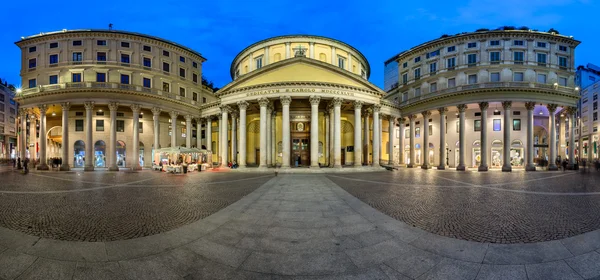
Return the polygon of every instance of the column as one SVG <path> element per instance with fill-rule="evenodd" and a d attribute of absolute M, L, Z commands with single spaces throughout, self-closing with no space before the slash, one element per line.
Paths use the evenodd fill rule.
<path fill-rule="evenodd" d="M 217 114 L 218 124 L 217 144 L 217 151 L 218 161 L 218 165 L 222 165 L 223 163 L 222 153 L 223 147 L 223 138 L 222 134 L 223 128 L 222 115 L 220 114 L 218 116 Z"/>
<path fill-rule="evenodd" d="M 334 140 L 335 142 L 334 134 L 335 126 L 334 128 L 335 120 L 333 104 L 333 101 L 329 103 L 328 108 L 330 118 L 329 127 L 329 148 L 328 146 L 329 154 L 329 165 L 327 166 L 333 167 L 335 161 L 334 160 L 335 155 L 334 148 Z"/>
<path fill-rule="evenodd" d="M 61 151 L 62 163 L 59 170 L 63 171 L 70 171 L 69 160 L 69 138 L 68 121 L 68 117 L 70 106 L 70 102 L 61 103 L 62 113 L 62 149 Z M 116 110 L 115 113 L 116 116 Z"/>
<path fill-rule="evenodd" d="M 367 109 L 365 109 L 364 116 L 364 126 L 363 147 L 363 157 L 364 165 L 369 165 L 369 150 L 370 138 L 369 119 L 370 111 Z"/>
<path fill-rule="evenodd" d="M 139 163 L 139 116 L 141 108 L 141 105 L 137 104 L 134 104 L 130 106 L 132 111 L 133 117 L 133 132 L 132 136 L 133 140 L 133 151 L 132 156 L 133 154 L 133 159 L 132 170 L 141 170 L 142 168 Z M 189 135 L 185 135 L 188 136 L 189 138 Z"/>
<path fill-rule="evenodd" d="M 237 151 L 237 114 L 235 111 L 231 111 L 231 121 L 232 125 L 231 136 L 231 148 L 232 162 L 238 162 Z"/>
<path fill-rule="evenodd" d="M 85 144 L 85 162 L 84 171 L 94 171 L 94 152 L 93 131 L 93 116 L 94 102 L 88 101 L 89 102 L 84 102 L 84 106 L 86 111 L 85 130 L 86 137 Z M 45 136 L 44 139 L 42 142 L 45 142 Z"/>
<path fill-rule="evenodd" d="M 245 101 L 241 101 L 237 103 L 240 113 L 240 125 L 239 130 L 240 128 L 239 137 L 239 156 L 238 160 L 239 160 L 238 164 L 240 168 L 246 168 L 246 158 L 247 154 L 246 149 L 246 141 L 247 137 L 246 124 L 246 113 L 249 103 Z"/>
<path fill-rule="evenodd" d="M 318 134 L 319 136 L 318 109 L 320 101 L 320 96 L 310 96 L 309 100 L 311 104 L 311 115 L 310 138 L 310 146 L 311 168 L 319 168 L 319 155 L 318 151 L 319 147 Z"/>
<path fill-rule="evenodd" d="M 409 139 L 410 139 L 409 143 L 410 147 L 409 148 L 409 152 L 410 156 L 409 163 L 406 167 L 411 168 L 415 167 L 415 120 L 417 116 L 415 115 L 409 115 L 408 117 L 410 124 L 410 135 Z"/>
<path fill-rule="evenodd" d="M 192 116 L 190 115 L 185 115 L 184 117 L 186 121 L 186 148 L 191 148 L 192 129 Z"/>
<path fill-rule="evenodd" d="M 289 107 L 292 101 L 291 96 L 281 96 L 280 99 L 282 106 L 282 143 L 283 147 L 282 156 L 282 168 L 290 168 L 290 152 L 291 154 L 290 139 L 291 135 L 290 128 L 290 122 Z M 311 146 L 312 144 L 312 131 L 311 133 Z M 311 162 L 312 160 L 312 149 L 311 151 Z M 311 98 L 311 104 L 313 104 L 313 100 Z M 312 130 L 312 123 L 311 128 Z"/>
<path fill-rule="evenodd" d="M 108 156 L 107 156 L 109 171 L 118 171 L 119 169 L 116 162 L 117 161 L 116 154 L 116 114 L 119 106 L 117 102 L 109 102 L 108 106 L 110 113 L 110 134 L 108 146 Z M 64 163 L 64 158 L 63 161 Z"/>
<path fill-rule="evenodd" d="M 429 155 L 429 117 L 431 116 L 431 112 L 429 111 L 423 111 L 422 114 L 424 121 L 423 137 L 422 154 L 423 163 L 421 166 L 422 169 L 427 169 L 432 168 L 430 167 L 428 153 Z"/>
<path fill-rule="evenodd" d="M 405 160 L 404 155 L 404 141 L 405 133 L 404 135 L 405 129 L 405 119 L 404 117 L 400 117 L 399 120 L 399 165 L 400 165 L 404 164 Z"/>
<path fill-rule="evenodd" d="M 229 107 L 227 106 L 221 106 L 221 121 L 220 140 L 222 144 L 220 145 L 221 149 L 220 151 L 221 157 L 221 164 L 222 166 L 226 166 L 228 164 L 229 160 L 228 156 L 229 152 L 228 135 L 228 119 Z"/>
<path fill-rule="evenodd" d="M 46 127 L 46 117 L 47 105 L 43 104 L 38 106 L 40 113 L 40 139 L 39 143 L 40 147 L 40 163 L 37 168 L 39 170 L 48 170 L 46 151 L 47 151 Z M 86 157 L 88 154 L 88 147 L 93 147 L 89 143 L 86 146 Z M 89 155 L 86 159 L 87 164 Z M 89 138 L 88 141 L 92 141 Z M 91 131 L 89 134 L 91 135 Z"/>
<path fill-rule="evenodd" d="M 447 151 L 446 146 L 446 114 L 449 110 L 445 107 L 439 107 L 438 111 L 440 115 L 440 125 L 439 134 L 440 132 L 439 154 L 440 158 L 438 167 L 436 168 L 439 170 L 445 170 L 446 166 Z"/>
<path fill-rule="evenodd" d="M 172 129 L 171 138 L 171 147 L 176 147 L 177 145 L 177 140 L 176 142 L 177 136 L 177 122 L 178 112 L 174 111 L 171 111 L 169 114 L 171 118 L 171 125 Z"/>
<path fill-rule="evenodd" d="M 207 150 L 211 151 L 211 156 L 213 152 L 214 153 L 212 146 L 212 124 L 213 116 L 207 116 L 206 119 L 206 132 L 205 134 L 206 138 L 206 142 Z M 210 160 L 210 164 L 212 168 L 212 157 L 208 160 Z"/>
<path fill-rule="evenodd" d="M 160 130 L 160 126 L 159 119 L 161 111 L 161 109 L 157 107 L 153 107 L 151 110 L 153 114 L 153 120 L 154 132 L 153 130 L 154 136 L 154 143 L 153 148 L 155 151 L 160 148 L 160 134 L 159 136 Z M 153 157 L 153 161 L 155 160 Z M 155 156 L 156 158 L 156 153 Z"/>
<path fill-rule="evenodd" d="M 277 157 L 276 148 L 276 112 L 273 107 L 273 109 L 270 121 L 271 121 L 270 132 L 271 141 L 270 142 L 271 160 L 273 168 L 274 167 L 276 167 L 276 161 Z"/>
<path fill-rule="evenodd" d="M 534 122 L 533 111 L 535 107 L 535 102 L 525 102 L 525 106 L 527 110 L 527 142 L 526 146 L 527 154 L 527 158 L 526 171 L 536 171 L 535 165 L 533 161 L 534 157 Z"/>
<path fill-rule="evenodd" d="M 510 132 L 512 128 L 510 115 L 511 113 L 511 109 L 512 101 L 503 101 L 502 104 L 504 111 L 504 132 L 503 155 L 503 161 L 502 172 L 511 172 L 512 170 L 510 159 L 510 143 L 511 145 L 510 136 Z M 553 123 L 550 125 L 554 125 Z"/>
<path fill-rule="evenodd" d="M 269 58 L 269 48 L 268 46 L 264 48 L 264 53 L 263 66 L 265 66 L 269 64 L 270 63 Z M 239 166 L 239 163 L 238 164 Z"/>
<path fill-rule="evenodd" d="M 272 121 L 271 121 L 273 110 L 274 109 L 272 103 L 268 103 L 270 104 L 267 107 L 266 128 L 266 133 L 267 137 L 266 142 L 266 162 L 268 167 L 271 167 L 272 163 Z"/>
<path fill-rule="evenodd" d="M 202 144 L 201 139 L 202 141 L 201 134 L 201 129 L 202 119 L 198 117 L 194 119 L 196 119 L 196 132 L 197 130 L 196 139 L 196 146 L 198 149 L 202 149 Z"/>
<path fill-rule="evenodd" d="M 548 161 L 548 170 L 555 171 L 559 169 L 555 162 L 557 157 L 556 154 L 556 131 L 555 116 L 555 112 L 557 108 L 557 104 L 547 104 L 547 108 L 549 112 L 549 119 L 550 141 L 549 143 L 550 147 L 550 153 Z M 570 146 L 570 150 L 575 146 Z M 572 138 L 575 135 L 571 135 Z"/>
<path fill-rule="evenodd" d="M 389 131 L 388 135 L 388 139 L 389 143 L 388 142 L 389 160 L 389 165 L 393 166 L 395 165 L 394 158 L 394 143 L 395 117 L 391 115 L 389 116 L 388 117 L 388 122 L 389 126 L 388 131 Z"/>
<path fill-rule="evenodd" d="M 362 128 L 361 127 L 361 113 L 363 102 L 361 101 L 354 101 L 353 105 L 354 107 L 354 167 L 362 167 L 362 153 L 361 132 Z"/>
<path fill-rule="evenodd" d="M 465 158 L 465 112 L 467 108 L 467 105 L 463 104 L 459 104 L 457 108 L 459 112 L 459 164 L 456 168 L 457 171 L 466 171 Z"/>
<path fill-rule="evenodd" d="M 373 108 L 373 149 L 372 166 L 375 167 L 379 167 L 380 165 L 380 156 L 381 134 L 381 130 L 379 117 L 379 113 L 381 106 L 378 104 L 374 104 L 372 108 Z"/>
<path fill-rule="evenodd" d="M 314 42 L 309 42 L 309 58 L 314 59 Z"/>
<path fill-rule="evenodd" d="M 332 102 L 333 102 L 334 120 L 334 154 L 334 163 L 333 168 L 342 168 L 341 161 L 341 105 L 344 99 L 338 98 L 334 98 Z"/>
<path fill-rule="evenodd" d="M 566 159 L 566 153 L 565 149 L 566 145 L 566 119 L 565 115 L 566 109 L 563 109 L 560 116 L 559 121 L 559 143 L 558 145 L 559 149 L 558 154 L 562 159 Z"/>
<path fill-rule="evenodd" d="M 291 58 L 290 57 L 290 44 L 291 43 L 287 42 L 285 44 L 285 59 Z"/>
<path fill-rule="evenodd" d="M 489 102 L 480 102 L 479 105 L 481 112 L 481 129 L 480 134 L 481 162 L 478 168 L 478 171 L 488 171 L 488 152 L 487 129 L 487 110 L 489 107 Z M 504 127 L 508 129 L 508 125 Z"/>
<path fill-rule="evenodd" d="M 570 169 L 573 169 L 575 164 L 575 152 L 574 154 L 575 146 L 575 128 L 576 116 L 577 108 L 575 107 L 570 107 L 566 109 L 569 116 L 569 150 L 568 148 L 569 154 L 569 163 L 568 165 Z"/>
<path fill-rule="evenodd" d="M 260 106 L 260 151 L 259 168 L 266 168 L 267 166 L 266 158 L 267 142 L 267 107 L 270 101 L 266 98 L 259 98 L 258 102 Z"/>
<path fill-rule="evenodd" d="M 30 113 L 29 122 L 30 120 L 30 135 L 29 139 L 30 155 L 30 166 L 34 166 L 37 157 L 36 156 L 36 126 L 37 119 L 35 115 L 33 109 Z"/>
<path fill-rule="evenodd" d="M 325 146 L 324 144 L 325 160 L 325 161 L 328 167 L 329 166 L 330 160 L 330 145 L 331 147 L 330 138 L 330 122 L 331 124 L 330 118 L 330 114 L 328 109 L 324 112 L 325 120 Z"/>
<path fill-rule="evenodd" d="M 26 157 L 26 149 L 27 151 L 26 144 L 26 126 L 27 110 L 24 108 L 19 108 L 19 116 L 21 123 L 21 127 L 19 135 L 19 146 L 20 158 L 22 162 Z M 18 169 L 22 169 L 21 164 L 19 161 L 18 165 Z"/>

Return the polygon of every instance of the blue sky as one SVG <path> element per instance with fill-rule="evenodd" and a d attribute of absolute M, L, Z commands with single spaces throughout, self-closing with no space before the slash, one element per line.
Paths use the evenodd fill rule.
<path fill-rule="evenodd" d="M 396 53 L 445 34 L 454 34 L 465 31 L 473 31 L 479 28 L 496 28 L 503 25 L 524 26 L 545 31 L 552 27 L 583 42 L 576 50 L 576 65 L 591 63 L 600 64 L 600 57 L 592 50 L 600 48 L 600 34 L 597 27 L 600 0 L 519 0 L 421 1 L 387 0 L 364 1 L 358 0 L 335 1 L 331 0 L 277 1 L 268 0 L 260 1 L 207 0 L 191 1 L 134 1 L 106 2 L 82 1 L 62 7 L 51 1 L 30 0 L 24 5 L 17 1 L 6 1 L 3 5 L 2 34 L 0 38 L 0 77 L 16 85 L 20 85 L 20 50 L 13 44 L 23 36 L 64 29 L 107 28 L 111 22 L 115 29 L 144 33 L 174 41 L 196 50 L 208 59 L 203 68 L 203 74 L 219 88 L 230 82 L 229 69 L 232 60 L 238 52 L 256 41 L 275 36 L 289 34 L 310 34 L 330 37 L 346 42 L 361 51 L 368 59 L 372 70 L 370 81 L 383 88 L 383 62 Z"/>

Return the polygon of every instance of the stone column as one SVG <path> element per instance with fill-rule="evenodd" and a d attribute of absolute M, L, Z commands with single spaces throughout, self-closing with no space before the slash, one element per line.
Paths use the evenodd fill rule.
<path fill-rule="evenodd" d="M 320 101 L 320 96 L 310 96 L 309 100 L 311 104 L 311 116 L 310 139 L 310 145 L 311 167 L 315 168 L 319 168 L 319 155 L 318 150 L 319 146 L 318 145 L 319 141 L 318 137 L 319 133 L 318 113 L 318 109 Z M 285 128 L 285 122 L 284 125 Z"/>
<path fill-rule="evenodd" d="M 332 123 L 330 120 L 330 115 L 328 107 L 324 113 L 325 121 L 325 146 L 324 144 L 325 160 L 326 163 L 329 167 L 330 161 L 330 148 L 331 144 L 330 137 L 330 123 Z"/>
<path fill-rule="evenodd" d="M 171 119 L 172 134 L 171 132 L 171 147 L 176 147 L 177 145 L 176 138 L 177 140 L 177 122 L 178 112 L 174 111 L 169 112 Z"/>
<path fill-rule="evenodd" d="M 289 168 L 290 166 L 291 149 L 290 144 L 291 131 L 290 130 L 290 121 L 289 108 L 292 101 L 291 96 L 281 96 L 280 99 L 282 106 L 282 147 L 283 145 L 282 154 L 282 168 Z M 313 100 L 311 98 L 311 104 L 313 104 Z M 312 144 L 312 134 L 311 136 L 311 146 Z M 311 152 L 311 158 L 312 156 L 312 150 Z M 312 123 L 311 126 L 312 129 Z"/>
<path fill-rule="evenodd" d="M 362 154 L 361 131 L 361 113 L 363 102 L 361 101 L 354 101 L 353 106 L 354 104 L 354 167 L 361 167 L 362 165 L 361 158 L 362 160 Z"/>
<path fill-rule="evenodd" d="M 207 150 L 211 151 L 213 153 L 215 152 L 213 151 L 212 150 L 212 124 L 213 116 L 207 116 L 206 119 L 206 132 L 205 137 L 206 135 L 206 140 Z M 210 158 L 210 163 L 212 167 L 212 158 Z"/>
<path fill-rule="evenodd" d="M 459 164 L 456 168 L 457 171 L 466 171 L 465 158 L 465 112 L 467 108 L 467 105 L 463 104 L 461 104 L 457 106 L 459 113 Z"/>
<path fill-rule="evenodd" d="M 577 108 L 575 107 L 571 107 L 567 108 L 567 110 L 568 115 L 569 119 L 569 150 L 568 148 L 569 156 L 569 163 L 568 165 L 570 169 L 573 169 L 575 164 L 575 152 L 574 154 L 575 146 L 575 128 L 576 116 Z"/>
<path fill-rule="evenodd" d="M 389 126 L 388 130 L 389 130 L 388 136 L 389 144 L 388 142 L 389 161 L 389 165 L 393 166 L 395 165 L 394 158 L 394 137 L 395 121 L 395 117 L 391 115 L 389 116 L 388 117 L 388 122 Z"/>
<path fill-rule="evenodd" d="M 238 162 L 237 153 L 237 112 L 233 111 L 231 113 L 232 130 L 231 135 L 231 147 L 232 161 Z"/>
<path fill-rule="evenodd" d="M 290 57 L 290 42 L 286 42 L 285 45 L 285 59 L 291 58 Z"/>
<path fill-rule="evenodd" d="M 68 117 L 70 106 L 70 102 L 66 102 L 61 104 L 62 112 L 62 151 L 61 155 L 62 159 L 62 163 L 60 169 L 62 171 L 70 171 L 69 160 L 69 138 L 68 121 Z M 116 110 L 115 113 L 116 116 Z"/>
<path fill-rule="evenodd" d="M 26 139 L 27 135 L 26 131 L 27 123 L 26 124 L 27 116 L 27 109 L 23 108 L 19 108 L 19 116 L 21 123 L 21 127 L 19 135 L 19 146 L 20 158 L 22 162 L 26 157 L 26 153 L 27 149 L 26 144 Z M 18 163 L 19 168 L 17 169 L 22 169 L 21 164 L 21 162 Z"/>
<path fill-rule="evenodd" d="M 260 157 L 259 168 L 266 168 L 267 166 L 266 156 L 267 144 L 267 107 L 270 102 L 267 98 L 259 98 L 258 102 L 260 106 Z"/>
<path fill-rule="evenodd" d="M 534 157 L 534 122 L 533 111 L 535 107 L 535 102 L 525 102 L 525 106 L 527 110 L 527 144 L 526 148 L 527 152 L 527 158 L 526 171 L 536 171 L 535 165 L 533 161 Z"/>
<path fill-rule="evenodd" d="M 218 116 L 217 114 L 218 124 L 217 144 L 217 151 L 218 161 L 218 165 L 222 165 L 223 163 L 222 153 L 223 147 L 223 138 L 222 134 L 223 130 L 223 126 L 222 115 L 220 114 Z"/>
<path fill-rule="evenodd" d="M 36 154 L 37 147 L 36 146 L 36 125 L 37 120 L 36 115 L 35 116 L 33 109 L 30 113 L 29 122 L 30 120 L 30 135 L 29 139 L 30 153 L 30 166 L 33 166 L 35 162 L 37 157 Z"/>
<path fill-rule="evenodd" d="M 220 136 L 221 136 L 220 140 L 222 144 L 220 145 L 221 149 L 220 151 L 221 157 L 221 166 L 225 166 L 228 164 L 229 160 L 228 156 L 229 152 L 228 137 L 228 119 L 229 107 L 227 106 L 221 106 L 221 124 Z"/>
<path fill-rule="evenodd" d="M 273 167 L 276 167 L 277 154 L 276 151 L 276 114 L 277 114 L 273 106 L 273 112 L 272 110 L 270 121 L 271 121 L 270 132 L 270 138 L 271 136 L 270 144 L 271 158 L 271 162 Z"/>
<path fill-rule="evenodd" d="M 133 115 L 133 132 L 132 136 L 133 140 L 133 161 L 132 170 L 141 170 L 142 168 L 143 167 L 139 165 L 139 116 L 141 108 L 141 105 L 135 104 L 131 105 L 131 107 Z"/>
<path fill-rule="evenodd" d="M 446 166 L 447 151 L 446 146 L 446 114 L 449 110 L 445 107 L 439 107 L 438 111 L 440 115 L 440 139 L 439 148 L 440 162 L 437 168 L 439 170 L 445 170 Z"/>
<path fill-rule="evenodd" d="M 379 117 L 379 113 L 381 106 L 378 104 L 374 104 L 373 107 L 373 150 L 372 155 L 373 153 L 372 166 L 375 167 L 379 167 L 380 165 L 380 156 L 381 134 L 381 130 Z"/>
<path fill-rule="evenodd" d="M 202 148 L 202 144 L 201 139 L 202 141 L 201 134 L 201 129 L 202 119 L 198 117 L 196 117 L 196 129 L 197 133 L 196 138 L 196 146 L 199 150 L 200 149 Z"/>
<path fill-rule="evenodd" d="M 367 109 L 365 109 L 364 116 L 364 127 L 363 146 L 363 150 L 364 148 L 363 155 L 363 160 L 365 165 L 369 165 L 369 150 L 370 138 L 369 119 L 370 111 Z"/>
<path fill-rule="evenodd" d="M 43 104 L 38 106 L 40 113 L 40 139 L 39 143 L 40 149 L 40 163 L 37 167 L 38 170 L 48 170 L 47 159 L 46 151 L 47 151 L 46 127 L 46 117 L 47 105 Z M 86 164 L 88 161 L 88 147 L 91 147 L 90 142 L 92 140 L 87 140 L 90 141 L 86 145 Z M 89 135 L 92 136 L 90 131 Z"/>
<path fill-rule="evenodd" d="M 429 145 L 429 117 L 431 116 L 431 112 L 429 111 L 423 111 L 422 114 L 424 120 L 423 139 L 423 146 L 422 151 L 423 151 L 422 155 L 423 163 L 421 166 L 422 169 L 427 169 L 431 168 L 431 166 L 428 161 Z"/>
<path fill-rule="evenodd" d="M 338 98 L 333 98 L 334 118 L 334 156 L 334 168 L 342 168 L 341 161 L 341 105 L 344 99 Z"/>
<path fill-rule="evenodd" d="M 240 128 L 239 143 L 239 153 L 240 155 L 238 159 L 239 160 L 238 164 L 240 168 L 246 168 L 246 158 L 247 154 L 246 149 L 247 130 L 246 119 L 246 113 L 249 103 L 245 101 L 241 101 L 237 103 L 240 113 L 240 125 L 239 130 Z"/>
<path fill-rule="evenodd" d="M 567 158 L 565 149 L 566 145 L 566 119 L 565 115 L 566 109 L 563 109 L 559 119 L 559 132 L 560 130 L 559 137 L 559 143 L 558 145 L 559 149 L 558 154 L 562 159 L 566 159 Z"/>
<path fill-rule="evenodd" d="M 314 59 L 314 42 L 309 42 L 309 58 Z"/>
<path fill-rule="evenodd" d="M 333 168 L 334 162 L 334 157 L 335 153 L 334 148 L 334 140 L 335 142 L 334 134 L 335 126 L 334 128 L 335 120 L 333 104 L 331 101 L 328 106 L 329 114 L 330 118 L 329 125 L 329 148 L 328 146 L 329 154 L 329 166 Z"/>
<path fill-rule="evenodd" d="M 511 121 L 511 109 L 512 101 L 503 101 L 502 105 L 504 109 L 504 132 L 503 155 L 503 161 L 502 172 L 512 172 L 512 167 L 510 161 L 510 146 L 511 148 L 510 133 L 512 128 Z"/>
<path fill-rule="evenodd" d="M 110 123 L 111 121 L 110 130 L 110 139 L 108 145 L 108 155 L 107 159 L 109 163 L 109 171 L 118 171 L 119 169 L 117 165 L 116 150 L 116 115 L 119 105 L 117 102 L 109 102 L 108 106 L 110 111 Z M 63 161 L 64 163 L 64 158 Z"/>
<path fill-rule="evenodd" d="M 400 165 L 404 164 L 405 160 L 404 155 L 404 149 L 405 125 L 405 119 L 404 117 L 400 117 L 399 120 L 399 165 Z"/>
<path fill-rule="evenodd" d="M 411 168 L 415 167 L 415 119 L 418 117 L 415 115 L 409 115 L 408 118 L 410 122 L 410 137 L 409 146 L 410 144 L 409 150 L 410 156 L 409 163 L 406 167 Z"/>
<path fill-rule="evenodd" d="M 191 148 L 192 129 L 192 116 L 190 115 L 185 115 L 184 117 L 186 121 L 186 148 Z"/>
<path fill-rule="evenodd" d="M 157 107 L 153 107 L 151 110 L 153 114 L 153 122 L 154 132 L 153 130 L 154 136 L 154 143 L 153 148 L 155 152 L 155 158 L 152 159 L 153 161 L 154 162 L 157 155 L 156 152 L 160 147 L 160 125 L 159 121 L 161 110 L 161 109 Z"/>
<path fill-rule="evenodd" d="M 550 147 L 550 153 L 548 161 L 548 170 L 553 171 L 559 170 L 555 162 L 557 157 L 556 154 L 556 131 L 555 116 L 555 112 L 558 106 L 555 104 L 547 104 L 547 108 L 549 112 L 549 121 L 550 139 L 549 143 Z M 569 147 L 572 148 L 573 146 Z"/>
<path fill-rule="evenodd" d="M 271 167 L 272 165 L 272 120 L 271 122 L 272 114 L 274 109 L 272 103 L 269 103 L 267 107 L 266 124 L 266 150 L 265 155 L 266 153 L 266 159 L 267 167 Z"/>
<path fill-rule="evenodd" d="M 478 168 L 478 171 L 488 171 L 489 167 L 488 166 L 488 152 L 487 129 L 487 110 L 489 107 L 489 102 L 480 102 L 479 105 L 481 112 L 481 130 L 480 132 L 481 162 Z"/>

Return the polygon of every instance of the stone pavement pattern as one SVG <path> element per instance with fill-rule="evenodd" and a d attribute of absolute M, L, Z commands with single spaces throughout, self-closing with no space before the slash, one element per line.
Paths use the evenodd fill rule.
<path fill-rule="evenodd" d="M 270 279 L 578 279 L 600 277 L 600 231 L 594 231 L 561 240 L 526 244 L 494 244 L 465 241 L 433 234 L 406 224 L 383 214 L 344 191 L 324 175 L 280 175 L 271 179 L 255 191 L 213 215 L 164 233 L 135 239 L 106 242 L 73 242 L 42 239 L 0 227 L 0 278 L 7 279 Z"/>

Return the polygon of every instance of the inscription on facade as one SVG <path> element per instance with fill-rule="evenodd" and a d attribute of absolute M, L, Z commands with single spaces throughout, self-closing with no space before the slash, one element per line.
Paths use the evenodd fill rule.
<path fill-rule="evenodd" d="M 354 96 L 354 93 L 346 91 L 340 90 L 325 89 L 315 88 L 292 88 L 288 89 L 279 89 L 267 90 L 251 92 L 247 93 L 247 96 L 251 96 L 266 95 L 270 94 L 283 92 L 294 93 L 300 93 L 304 92 L 309 93 L 320 93 L 340 95 Z"/>

